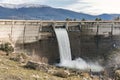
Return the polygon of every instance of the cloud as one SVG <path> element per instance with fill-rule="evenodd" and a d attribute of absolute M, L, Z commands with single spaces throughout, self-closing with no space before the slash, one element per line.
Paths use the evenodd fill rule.
<path fill-rule="evenodd" d="M 69 9 L 75 11 L 87 13 L 92 14 L 96 15 L 95 14 L 110 13 L 120 13 L 120 8 L 119 10 L 120 4 L 119 5 L 120 1 L 120 0 L 103 0 L 105 1 L 97 0 L 77 0 L 77 2 L 71 5 L 66 5 L 66 7 L 64 8 Z"/>
<path fill-rule="evenodd" d="M 64 8 L 64 6 L 69 5 L 76 2 L 75 0 L 46 0 L 44 4 L 47 5 L 54 7 L 60 7 Z"/>
<path fill-rule="evenodd" d="M 4 3 L 13 4 L 18 4 L 29 3 L 33 3 L 42 4 L 55 7 L 65 7 L 63 6 L 67 5 L 77 2 L 74 0 L 0 0 L 0 3 Z"/>
<path fill-rule="evenodd" d="M 32 3 L 34 3 L 46 5 L 53 7 L 62 8 L 71 10 L 79 12 L 87 13 L 88 14 L 92 14 L 96 15 L 104 13 L 116 13 L 120 14 L 120 8 L 119 10 L 120 4 L 119 5 L 120 1 L 120 0 L 0 0 L 0 3 L 4 3 L 15 4 Z"/>

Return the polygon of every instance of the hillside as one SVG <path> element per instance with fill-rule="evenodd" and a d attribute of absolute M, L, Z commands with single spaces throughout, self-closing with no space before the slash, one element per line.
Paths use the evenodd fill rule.
<path fill-rule="evenodd" d="M 81 13 L 72 11 L 64 9 L 57 8 L 53 8 L 45 5 L 33 4 L 23 4 L 19 5 L 7 4 L 0 4 L 0 19 L 31 19 L 46 20 L 65 20 L 67 18 L 76 19 L 80 20 L 84 18 L 88 20 L 93 20 L 97 17 L 102 18 L 104 20 L 110 20 L 115 18 L 113 17 L 120 16 L 119 14 L 102 14 L 97 16 Z"/>
<path fill-rule="evenodd" d="M 12 60 L 11 58 L 17 54 L 12 54 L 8 56 L 4 55 L 6 53 L 1 51 L 0 52 L 0 80 L 80 80 L 87 79 L 91 80 L 91 78 L 88 73 L 82 73 L 78 74 L 77 72 L 77 75 L 74 71 L 74 73 L 69 73 L 69 71 L 66 73 L 71 75 L 68 76 L 67 77 L 66 74 L 62 73 L 65 71 L 68 71 L 62 68 L 55 68 L 54 65 L 52 69 L 51 67 L 48 71 L 50 72 L 47 72 L 41 69 L 40 70 L 36 70 L 29 68 L 23 67 L 26 65 L 23 63 L 21 63 L 17 61 Z M 99 80 L 97 79 L 99 77 L 96 77 L 96 78 L 96 79 L 92 79 L 95 80 Z M 54 71 L 56 71 L 58 72 L 53 74 Z M 66 76 L 65 78 L 64 76 L 65 76 Z M 53 73 L 50 73 L 51 72 Z"/>

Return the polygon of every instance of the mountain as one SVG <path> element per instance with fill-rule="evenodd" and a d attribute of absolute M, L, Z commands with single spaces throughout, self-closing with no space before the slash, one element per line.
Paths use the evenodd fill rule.
<path fill-rule="evenodd" d="M 45 5 L 35 4 L 18 4 L 20 5 L 12 4 L 5 4 L 1 3 L 0 6 L 0 19 L 30 19 L 45 20 L 65 20 L 67 18 L 80 20 L 84 18 L 87 20 L 93 20 L 98 17 L 98 18 L 102 18 L 104 20 L 110 20 L 114 18 L 116 16 L 120 16 L 119 14 L 104 14 L 96 16 L 82 13 L 72 11 L 64 9 L 57 8 L 53 8 Z"/>
<path fill-rule="evenodd" d="M 38 8 L 43 7 L 49 7 L 49 6 L 37 4 L 12 4 L 0 3 L 0 5 L 1 7 L 14 9 L 17 8 L 15 9 L 22 8 L 28 8 L 32 7 L 36 8 L 40 7 Z"/>

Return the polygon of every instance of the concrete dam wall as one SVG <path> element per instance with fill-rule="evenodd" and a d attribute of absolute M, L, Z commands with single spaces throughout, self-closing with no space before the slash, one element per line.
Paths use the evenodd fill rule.
<path fill-rule="evenodd" d="M 59 62 L 59 53 L 58 44 L 54 30 L 55 27 L 60 28 L 66 28 L 68 32 L 70 40 L 71 51 L 72 53 L 72 58 L 74 59 L 78 57 L 81 57 L 87 60 L 93 60 L 93 61 L 97 59 L 99 60 L 101 59 L 105 59 L 108 54 L 109 56 L 109 52 L 115 49 L 120 47 L 120 22 L 118 21 L 48 21 L 30 20 L 0 20 L 0 40 L 3 41 L 9 41 L 13 44 L 15 45 L 15 50 L 16 52 L 23 51 L 28 53 L 29 54 L 35 54 L 43 61 L 47 59 L 48 63 L 54 63 Z"/>

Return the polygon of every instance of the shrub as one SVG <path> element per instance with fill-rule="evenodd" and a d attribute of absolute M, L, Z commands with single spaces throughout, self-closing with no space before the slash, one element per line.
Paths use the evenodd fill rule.
<path fill-rule="evenodd" d="M 8 42 L 6 43 L 4 43 L 0 44 L 0 50 L 5 51 L 7 54 L 8 56 L 10 52 L 11 54 L 14 50 L 13 46 Z"/>

